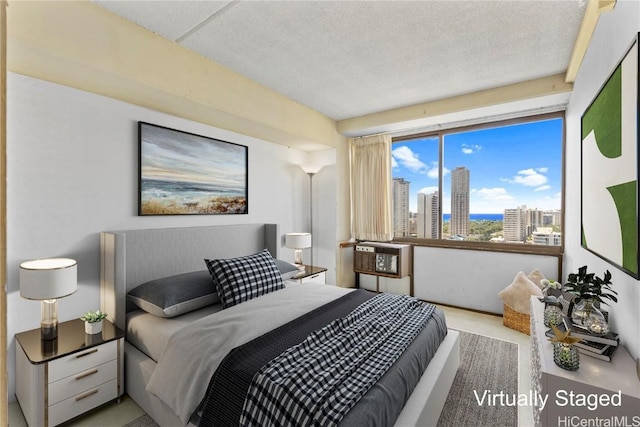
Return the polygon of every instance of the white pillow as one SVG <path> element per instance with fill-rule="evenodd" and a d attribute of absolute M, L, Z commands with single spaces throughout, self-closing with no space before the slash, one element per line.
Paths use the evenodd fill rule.
<path fill-rule="evenodd" d="M 506 304 L 515 311 L 524 314 L 530 314 L 530 298 L 532 295 L 542 297 L 542 290 L 528 278 L 521 270 L 515 277 L 512 283 L 497 294 L 503 301 Z"/>
<path fill-rule="evenodd" d="M 542 285 L 541 281 L 546 278 L 542 272 L 538 269 L 534 269 L 534 270 L 530 272 L 527 276 L 527 278 L 533 282 L 535 284 L 541 289 L 543 289 L 545 285 Z"/>

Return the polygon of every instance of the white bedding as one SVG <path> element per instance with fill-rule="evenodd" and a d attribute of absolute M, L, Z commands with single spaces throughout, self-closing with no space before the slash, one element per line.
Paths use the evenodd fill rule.
<path fill-rule="evenodd" d="M 141 310 L 137 310 L 127 314 L 127 322 L 126 333 L 127 341 L 129 342 L 156 362 L 158 361 L 171 335 L 191 323 L 209 315 L 222 310 L 222 304 L 215 304 L 172 318 L 165 318 L 156 316 Z"/>
<path fill-rule="evenodd" d="M 185 425 L 205 394 L 211 376 L 222 360 L 230 350 L 255 338 L 353 290 L 320 284 L 306 284 L 302 286 L 291 286 L 226 309 L 196 321 L 190 325 L 182 328 L 171 335 L 147 386 L 147 390 L 155 395 L 174 411 Z"/>

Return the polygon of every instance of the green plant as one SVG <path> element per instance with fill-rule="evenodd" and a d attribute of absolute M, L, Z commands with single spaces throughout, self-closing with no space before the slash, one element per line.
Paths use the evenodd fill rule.
<path fill-rule="evenodd" d="M 564 285 L 567 291 L 576 295 L 575 301 L 576 304 L 584 300 L 592 300 L 609 305 L 603 299 L 617 302 L 617 292 L 611 289 L 611 274 L 607 269 L 602 279 L 593 273 L 587 273 L 587 266 L 580 267 L 577 274 L 572 272 L 568 277 L 568 282 Z"/>
<path fill-rule="evenodd" d="M 89 323 L 93 323 L 101 321 L 107 317 L 107 313 L 102 312 L 98 310 L 94 312 L 88 312 L 82 315 L 80 318 L 82 320 Z"/>

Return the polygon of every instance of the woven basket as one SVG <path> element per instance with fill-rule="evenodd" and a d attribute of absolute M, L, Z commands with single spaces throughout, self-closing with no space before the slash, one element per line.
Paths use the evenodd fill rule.
<path fill-rule="evenodd" d="M 529 335 L 530 333 L 530 315 L 517 312 L 504 303 L 503 305 L 503 325 L 507 327 Z"/>

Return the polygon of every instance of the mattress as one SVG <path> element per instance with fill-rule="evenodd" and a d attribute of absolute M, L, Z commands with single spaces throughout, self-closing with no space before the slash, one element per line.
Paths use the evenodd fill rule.
<path fill-rule="evenodd" d="M 200 319 L 223 310 L 222 304 L 218 303 L 182 315 L 171 318 L 158 317 L 139 309 L 128 313 L 126 317 L 126 340 L 157 363 L 169 339 L 175 332 L 192 323 Z M 286 282 L 286 287 L 295 286 L 301 286 L 296 282 Z"/>
<path fill-rule="evenodd" d="M 133 311 L 127 314 L 126 333 L 127 341 L 129 342 L 156 362 L 158 361 L 169 339 L 175 332 L 196 321 L 209 315 L 213 314 L 222 310 L 222 304 L 214 304 L 198 310 L 197 310 L 172 318 L 166 318 L 158 317 L 141 310 Z"/>

